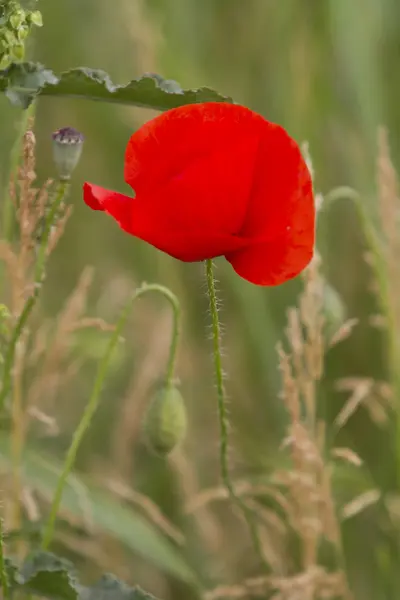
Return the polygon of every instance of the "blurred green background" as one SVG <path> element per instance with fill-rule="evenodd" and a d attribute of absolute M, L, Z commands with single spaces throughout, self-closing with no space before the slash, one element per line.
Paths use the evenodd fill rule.
<path fill-rule="evenodd" d="M 397 72 L 400 53 L 400 4 L 395 0 L 118 0 L 40 0 L 44 27 L 36 32 L 30 56 L 57 72 L 82 65 L 106 70 L 115 83 L 123 83 L 146 72 L 155 72 L 186 87 L 210 86 L 283 125 L 298 142 L 308 141 L 314 166 L 316 190 L 325 193 L 339 184 L 358 188 L 373 220 L 377 212 L 375 172 L 377 126 L 387 125 L 395 165 L 400 153 L 400 80 Z M 252 572 L 252 561 L 247 561 L 241 526 L 217 506 L 210 528 L 216 516 L 230 528 L 228 538 L 209 562 L 204 525 L 195 533 L 191 522 L 180 517 L 180 486 L 206 487 L 218 485 L 216 397 L 213 382 L 203 265 L 184 265 L 123 234 L 111 219 L 90 211 L 82 202 L 81 185 L 85 179 L 121 191 L 129 190 L 123 181 L 123 153 L 131 132 L 152 115 L 151 111 L 86 101 L 43 97 L 39 100 L 36 124 L 39 180 L 53 175 L 50 137 L 53 130 L 66 125 L 78 128 L 86 137 L 84 154 L 74 178 L 72 196 L 74 211 L 65 235 L 52 259 L 43 300 L 44 315 L 56 315 L 87 264 L 95 266 L 95 279 L 89 298 L 89 313 L 113 321 L 126 295 L 141 280 L 161 282 L 180 296 L 184 312 L 184 334 L 178 370 L 189 412 L 190 434 L 184 451 L 193 477 L 183 475 L 183 469 L 151 457 L 144 448 L 136 422 L 153 380 L 161 375 L 168 335 L 168 313 L 155 298 L 141 301 L 132 320 L 123 350 L 115 358 L 99 412 L 79 456 L 79 470 L 97 479 L 121 475 L 129 485 L 150 497 L 189 534 L 192 543 L 179 563 L 144 530 L 117 511 L 121 503 L 98 497 L 95 504 L 117 542 L 105 541 L 111 570 L 167 598 L 189 598 L 181 561 L 209 584 L 237 581 Z M 265 474 L 280 465 L 279 447 L 287 419 L 279 396 L 280 382 L 275 345 L 283 338 L 287 307 L 295 305 L 301 284 L 298 280 L 274 289 L 257 289 L 236 276 L 221 258 L 217 268 L 224 326 L 225 363 L 232 425 L 232 466 L 237 476 Z M 350 376 L 383 379 L 387 376 L 385 336 L 369 324 L 369 317 L 379 309 L 371 289 L 371 273 L 364 260 L 365 242 L 359 220 L 351 202 L 345 199 L 331 206 L 321 218 L 319 234 L 325 276 L 339 293 L 347 315 L 361 320 L 350 339 L 328 354 L 320 401 L 321 412 L 331 424 L 346 398 L 334 390 L 336 379 Z M 391 537 L 378 526 L 370 511 L 351 520 L 344 533 L 350 575 L 360 598 L 395 598 L 386 586 L 393 556 Z M 98 332 L 79 333 L 70 354 L 82 353 L 86 358 L 73 382 L 61 387 L 49 411 L 56 416 L 61 432 L 56 438 L 48 438 L 39 431 L 33 438 L 35 447 L 51 461 L 61 457 L 86 400 L 106 336 Z M 365 479 L 386 492 L 396 488 L 393 425 L 378 426 L 362 408 L 349 422 L 337 441 L 358 451 L 365 461 Z M 8 174 L 8 158 L 20 112 L 0 96 L 0 161 L 3 184 Z M 90 578 L 102 569 L 88 551 L 68 545 L 68 553 L 78 554 Z M 37 486 L 44 486 L 49 473 L 36 462 L 28 470 Z M 349 497 L 358 483 L 344 477 L 338 484 L 338 496 Z M 149 543 L 148 555 L 140 559 L 137 549 Z M 170 575 L 161 568 L 171 560 Z M 74 492 L 68 509 L 73 512 Z"/>

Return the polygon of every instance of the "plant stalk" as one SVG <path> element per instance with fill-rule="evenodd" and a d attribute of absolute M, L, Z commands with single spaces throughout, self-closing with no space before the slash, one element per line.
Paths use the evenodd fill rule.
<path fill-rule="evenodd" d="M 55 198 L 52 203 L 45 222 L 44 230 L 38 252 L 34 273 L 33 291 L 26 301 L 12 333 L 10 341 L 4 358 L 2 387 L 0 395 L 0 413 L 3 408 L 8 394 L 11 388 L 12 374 L 15 358 L 15 354 L 18 342 L 38 298 L 45 273 L 46 257 L 47 248 L 52 226 L 58 212 L 60 206 L 64 200 L 69 189 L 69 185 L 68 181 L 60 181 L 58 187 Z"/>
<path fill-rule="evenodd" d="M 73 469 L 79 448 L 99 405 L 100 396 L 114 350 L 129 316 L 134 302 L 146 292 L 156 292 L 161 294 L 170 302 L 173 312 L 173 334 L 170 347 L 170 351 L 166 375 L 167 385 L 171 385 L 174 372 L 180 331 L 180 307 L 177 297 L 166 287 L 156 284 L 143 284 L 133 294 L 123 309 L 111 337 L 105 353 L 100 363 L 89 400 L 77 428 L 74 433 L 71 444 L 67 452 L 52 502 L 48 519 L 45 528 L 42 541 L 42 549 L 47 549 L 51 543 L 54 533 L 55 524 L 62 498 L 63 491 L 69 475 Z"/>
<path fill-rule="evenodd" d="M 225 391 L 223 377 L 220 324 L 219 319 L 212 259 L 206 260 L 206 274 L 212 325 L 214 367 L 217 393 L 220 435 L 220 464 L 221 478 L 224 486 L 232 503 L 240 509 L 247 524 L 254 547 L 261 562 L 268 572 L 269 568 L 264 556 L 253 512 L 237 494 L 230 476 L 228 458 L 228 429 L 229 425 Z"/>
<path fill-rule="evenodd" d="M 0 596 L 6 600 L 10 600 L 11 597 L 6 565 L 4 549 L 4 530 L 3 521 L 0 516 L 0 581 L 2 592 L 2 596 Z"/>

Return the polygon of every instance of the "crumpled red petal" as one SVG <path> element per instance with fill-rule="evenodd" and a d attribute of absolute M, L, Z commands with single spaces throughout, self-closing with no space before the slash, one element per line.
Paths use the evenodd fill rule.
<path fill-rule="evenodd" d="M 147 206 L 159 220 L 172 229 L 204 228 L 205 234 L 209 229 L 236 235 L 242 226 L 253 181 L 255 162 L 260 136 L 260 124 L 265 122 L 260 116 L 241 106 L 219 103 L 206 103 L 185 106 L 161 114 L 144 125 L 131 138 L 126 149 L 125 178 L 135 191 L 136 198 Z"/>
<path fill-rule="evenodd" d="M 122 229 L 132 234 L 131 227 L 131 204 L 133 199 L 124 195 L 87 182 L 83 185 L 83 195 L 85 203 L 93 210 L 103 211 L 110 215 L 118 222 Z"/>
<path fill-rule="evenodd" d="M 154 247 L 175 258 L 184 262 L 197 262 L 221 256 L 229 249 L 229 252 L 233 252 L 245 247 L 247 242 L 240 238 L 217 232 L 212 232 L 205 234 L 203 230 L 193 230 L 187 233 L 168 231 L 159 236 L 157 232 L 151 231 L 135 235 L 154 246 Z"/>
<path fill-rule="evenodd" d="M 159 221 L 156 228 L 149 212 L 143 209 L 143 204 L 139 203 L 134 199 L 90 183 L 84 183 L 84 200 L 87 205 L 94 210 L 104 211 L 115 219 L 123 230 L 149 243 L 158 249 L 177 259 L 187 262 L 195 262 L 222 255 L 228 251 L 233 252 L 245 246 L 245 240 L 217 231 L 206 232 L 202 229 L 197 228 L 192 230 L 183 229 L 171 230 Z"/>
<path fill-rule="evenodd" d="M 253 243 L 238 251 L 226 254 L 225 256 L 239 276 L 254 284 L 265 286 L 274 286 L 279 285 L 295 277 L 308 265 L 312 258 L 314 245 L 314 228 L 312 222 L 305 234 L 294 239 L 288 235 L 270 242 Z"/>
<path fill-rule="evenodd" d="M 311 176 L 298 146 L 282 127 L 272 123 L 267 123 L 260 141 L 257 162 L 254 172 L 254 180 L 245 220 L 240 233 L 253 239 L 259 237 L 270 239 L 279 238 L 295 227 L 302 229 L 304 224 L 299 223 L 306 219 L 305 225 L 308 229 L 310 217 L 314 223 L 314 203 Z"/>

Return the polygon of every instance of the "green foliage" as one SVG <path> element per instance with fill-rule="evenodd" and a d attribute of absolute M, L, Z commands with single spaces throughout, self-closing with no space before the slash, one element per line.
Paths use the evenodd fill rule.
<path fill-rule="evenodd" d="M 89 519 L 95 529 L 115 538 L 134 553 L 141 556 L 161 570 L 186 583 L 196 583 L 196 577 L 178 550 L 172 543 L 165 539 L 156 527 L 133 508 L 125 505 L 111 494 L 95 485 L 89 481 L 83 480 L 76 474 L 72 472 L 65 488 L 60 509 L 60 518 L 80 520 L 85 528 L 85 519 Z M 28 449 L 24 454 L 22 465 L 22 472 L 24 484 L 33 489 L 37 490 L 42 496 L 50 501 L 54 495 L 60 470 L 62 466 L 60 462 Z M 0 453 L 3 464 L 12 467 L 8 437 L 2 436 L 0 440 Z"/>
<path fill-rule="evenodd" d="M 72 564 L 51 553 L 43 552 L 37 552 L 29 555 L 20 569 L 9 563 L 11 589 L 14 593 L 23 592 L 36 595 L 49 600 L 155 600 L 154 597 L 137 587 L 131 588 L 111 575 L 105 575 L 95 586 L 87 587 L 79 584 L 75 570 Z"/>
<path fill-rule="evenodd" d="M 16 575 L 14 588 L 18 589 L 20 586 L 24 591 L 42 596 L 51 600 L 77 600 L 79 596 L 78 590 L 78 586 L 73 566 L 66 561 L 50 553 L 40 552 L 29 555 L 19 571 Z"/>
<path fill-rule="evenodd" d="M 226 97 L 208 88 L 202 88 L 195 90 L 183 90 L 177 82 L 170 80 L 166 80 L 155 74 L 147 74 L 124 85 L 117 85 L 112 82 L 108 74 L 104 71 L 87 68 L 72 69 L 57 76 L 49 69 L 40 64 L 35 63 L 11 64 L 0 78 L 0 91 L 4 91 L 13 104 L 27 108 L 37 95 L 68 97 L 77 97 L 162 110 L 169 109 L 187 104 L 210 101 L 219 102 L 232 102 L 231 98 Z"/>
<path fill-rule="evenodd" d="M 154 596 L 145 592 L 140 587 L 131 588 L 111 575 L 105 575 L 96 585 L 90 588 L 85 588 L 80 591 L 80 596 L 81 600 L 155 600 Z"/>
<path fill-rule="evenodd" d="M 8 68 L 12 62 L 20 62 L 24 60 L 25 54 L 25 41 L 29 34 L 32 26 L 42 27 L 42 17 L 40 11 L 36 10 L 24 10 L 18 0 L 5 0 L 3 7 L 0 7 L 0 70 Z"/>

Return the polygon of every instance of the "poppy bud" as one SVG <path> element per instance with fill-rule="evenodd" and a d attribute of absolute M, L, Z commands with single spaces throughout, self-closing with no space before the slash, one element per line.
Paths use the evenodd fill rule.
<path fill-rule="evenodd" d="M 69 127 L 65 127 L 54 132 L 52 136 L 53 142 L 53 157 L 60 180 L 69 180 L 73 171 L 77 165 L 81 156 L 83 147 L 84 137 L 80 132 L 73 128 Z"/>
<path fill-rule="evenodd" d="M 185 436 L 187 425 L 187 421 L 185 404 L 182 396 L 179 390 L 174 386 L 165 386 L 158 390 L 152 399 L 144 419 L 143 428 L 149 448 L 155 453 L 160 456 L 166 456 L 182 441 Z"/>

